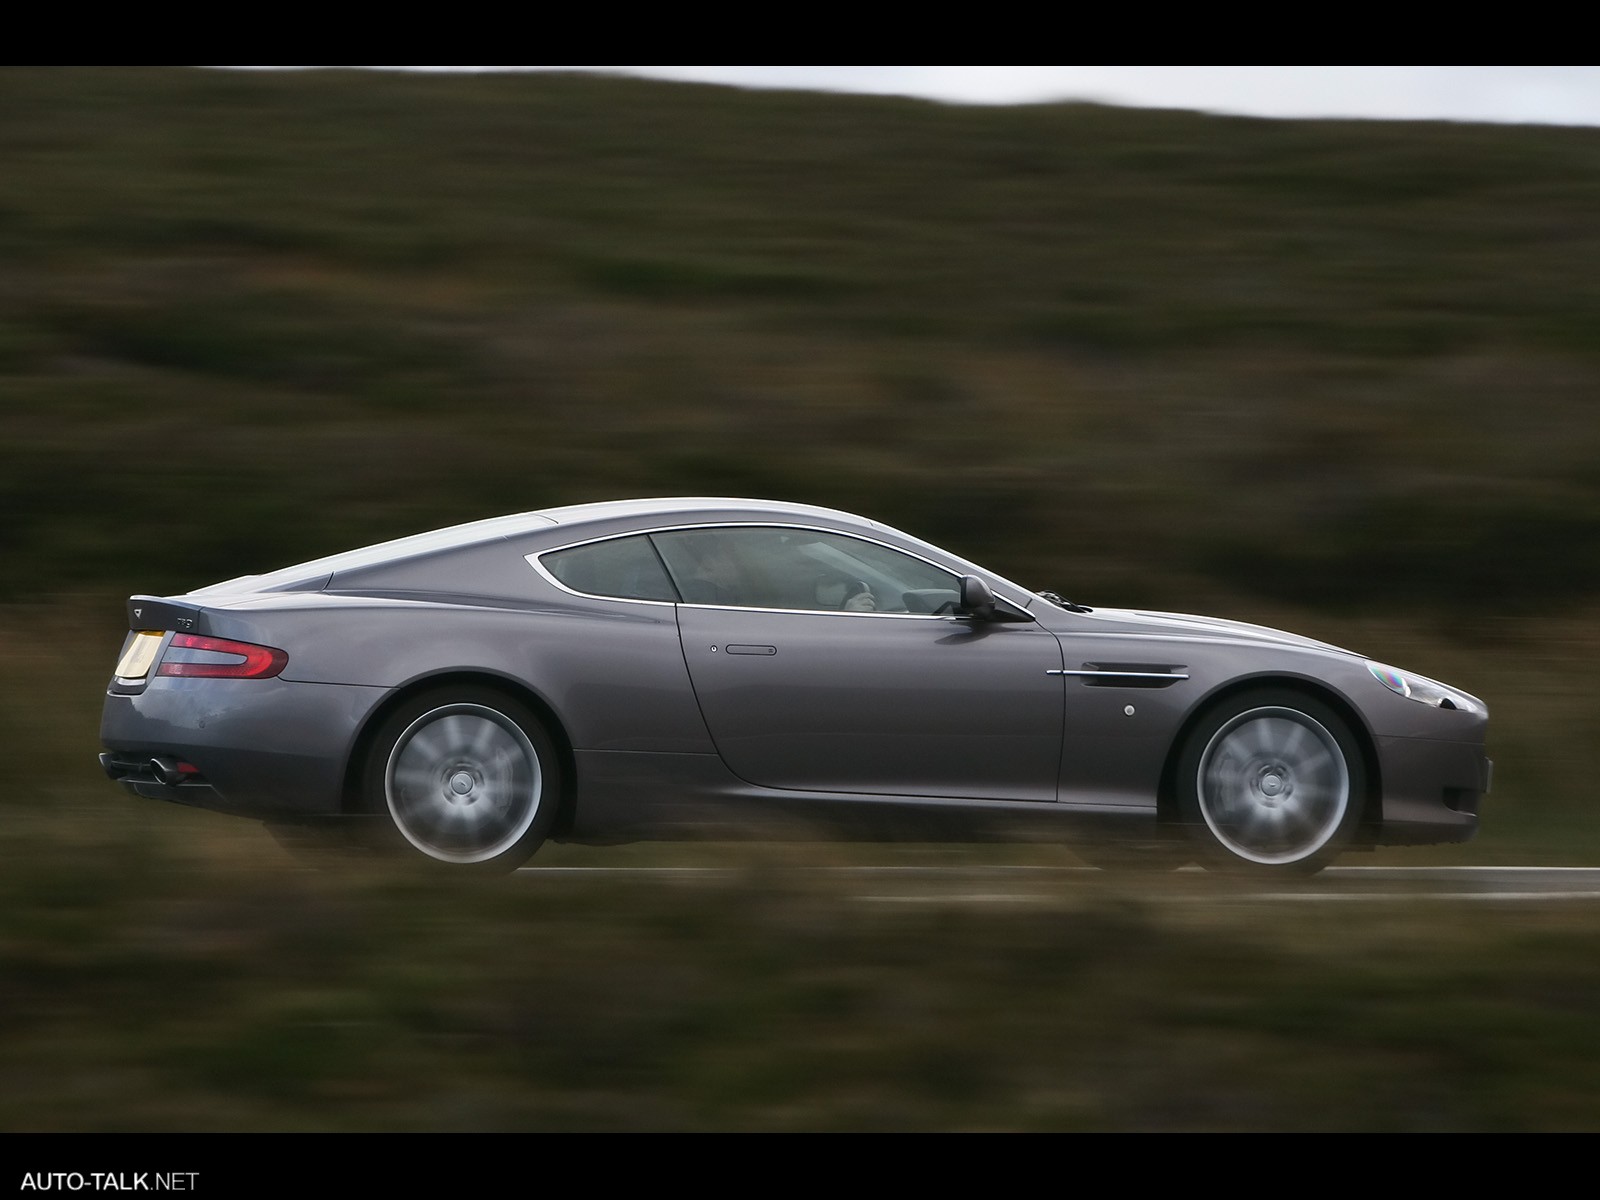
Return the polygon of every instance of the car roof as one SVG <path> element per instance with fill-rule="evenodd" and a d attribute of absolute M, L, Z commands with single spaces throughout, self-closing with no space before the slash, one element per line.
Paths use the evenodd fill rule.
<path fill-rule="evenodd" d="M 332 576 L 543 532 L 552 533 L 559 527 L 562 541 L 581 539 L 589 534 L 610 535 L 636 526 L 647 527 L 659 520 L 690 523 L 758 516 L 765 519 L 820 520 L 831 524 L 884 529 L 877 523 L 849 513 L 811 505 L 744 498 L 714 497 L 670 497 L 609 501 L 557 507 L 475 521 L 399 538 L 274 570 L 265 574 L 240 577 L 195 590 L 191 595 L 216 596 L 243 592 L 304 590 L 322 587 Z"/>
<path fill-rule="evenodd" d="M 731 497 L 668 497 L 601 502 L 542 509 L 523 516 L 540 517 L 562 525 L 615 520 L 621 518 L 640 518 L 663 517 L 690 519 L 724 516 L 731 513 L 745 513 L 767 517 L 777 516 L 820 518 L 857 524 L 874 524 L 860 516 L 833 509 L 791 502 Z"/>

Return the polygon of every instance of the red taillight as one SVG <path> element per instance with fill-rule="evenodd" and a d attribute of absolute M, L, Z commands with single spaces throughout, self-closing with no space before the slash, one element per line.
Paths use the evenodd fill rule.
<path fill-rule="evenodd" d="M 175 634 L 158 670 L 157 675 L 197 678 L 268 678 L 278 675 L 286 665 L 288 656 L 284 650 L 253 644 L 192 634 Z M 172 660 L 173 651 L 201 652 L 193 658 L 183 657 L 176 661 Z"/>

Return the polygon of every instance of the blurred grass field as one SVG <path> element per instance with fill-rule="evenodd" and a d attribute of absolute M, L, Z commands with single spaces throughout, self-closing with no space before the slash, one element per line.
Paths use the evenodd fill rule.
<path fill-rule="evenodd" d="M 361 865 L 336 876 L 292 869 L 246 829 L 181 817 L 185 841 L 103 828 L 69 857 L 50 833 L 0 878 L 6 1024 L 0 1039 L 0 1128 L 26 1130 L 1115 1130 L 1583 1130 L 1596 1126 L 1600 1053 L 1591 1016 L 1600 997 L 1591 908 L 1574 904 L 1452 906 L 1404 901 L 1329 907 L 1239 902 L 1232 886 L 1068 876 L 1028 903 L 892 903 L 852 877 L 804 869 L 834 861 L 828 849 L 700 854 L 732 872 L 712 879 L 610 878 L 464 889 Z"/>
<path fill-rule="evenodd" d="M 1265 912 L 1081 877 L 1038 911 L 875 908 L 794 865 L 995 854 L 989 848 L 550 848 L 557 861 L 750 863 L 749 872 L 695 889 L 595 881 L 566 896 L 508 888 L 462 892 L 365 865 L 344 876 L 303 872 L 251 825 L 122 798 L 94 767 L 100 693 L 120 642 L 125 595 L 170 592 L 460 520 L 583 500 L 658 494 L 753 494 L 865 511 L 1017 578 L 1085 602 L 1214 613 L 1291 628 L 1463 686 L 1488 700 L 1496 775 L 1479 840 L 1463 847 L 1380 852 L 1362 862 L 1600 864 L 1594 791 L 1600 650 L 1600 130 L 1257 120 L 1067 105 L 988 109 L 577 77 L 10 69 L 0 80 L 0 755 L 18 777 L 0 799 L 0 1128 L 1595 1128 L 1594 917 L 1585 908 Z M 1012 851 L 1070 864 L 1070 848 Z"/>

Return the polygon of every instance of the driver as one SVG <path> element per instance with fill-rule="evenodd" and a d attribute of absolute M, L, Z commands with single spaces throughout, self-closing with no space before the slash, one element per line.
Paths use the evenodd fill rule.
<path fill-rule="evenodd" d="M 841 607 L 843 611 L 866 612 L 877 611 L 876 599 L 870 587 L 863 581 L 856 580 L 852 584 L 853 591 L 847 597 Z"/>

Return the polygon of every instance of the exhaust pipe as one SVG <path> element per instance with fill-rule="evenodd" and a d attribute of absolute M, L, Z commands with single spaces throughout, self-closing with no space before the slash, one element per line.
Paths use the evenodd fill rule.
<path fill-rule="evenodd" d="M 156 779 L 161 783 L 168 786 L 176 786 L 183 781 L 184 775 L 177 761 L 171 758 L 155 757 L 150 760 L 150 768 Z"/>

